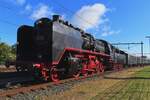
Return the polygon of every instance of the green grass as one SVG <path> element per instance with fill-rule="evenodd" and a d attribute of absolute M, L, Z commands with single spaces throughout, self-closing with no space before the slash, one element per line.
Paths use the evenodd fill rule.
<path fill-rule="evenodd" d="M 94 100 L 150 100 L 150 67 L 144 67 L 143 69 L 139 71 L 134 73 L 133 76 L 125 78 L 120 79 L 124 81 L 121 81 L 111 87 L 110 87 L 107 89 L 101 92 L 91 99 Z"/>
<path fill-rule="evenodd" d="M 150 67 L 145 67 L 145 68 L 140 71 L 139 71 L 135 73 L 135 77 L 141 77 L 146 78 L 150 78 Z"/>

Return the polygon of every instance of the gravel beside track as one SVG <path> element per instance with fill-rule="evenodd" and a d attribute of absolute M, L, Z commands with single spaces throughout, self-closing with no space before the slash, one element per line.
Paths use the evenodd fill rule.
<path fill-rule="evenodd" d="M 74 79 L 70 79 L 62 80 L 62 82 L 57 84 L 55 83 L 49 82 L 51 83 L 43 83 L 43 85 L 45 84 L 48 86 L 40 88 L 39 89 L 40 85 L 39 85 L 38 89 L 36 89 L 26 90 L 29 92 L 24 92 L 26 93 L 22 92 L 18 93 L 17 95 L 5 97 L 1 97 L 1 99 L 6 100 L 6 99 L 9 100 L 33 100 L 38 97 L 36 96 L 39 95 L 37 96 L 48 95 L 46 96 L 50 95 L 57 94 L 64 91 L 70 90 L 74 85 L 79 84 L 85 81 L 94 80 L 101 78 L 103 78 L 98 76 L 99 75 L 96 75 L 89 77 L 85 79 L 86 78 L 82 78 L 78 80 Z"/>
<path fill-rule="evenodd" d="M 24 85 L 30 84 L 32 81 L 32 84 L 35 80 L 34 79 L 29 73 L 25 72 L 1 72 L 0 75 L 0 93 L 6 90 L 20 87 Z"/>
<path fill-rule="evenodd" d="M 16 68 L 13 66 L 8 67 L 10 68 L 5 68 L 7 67 L 3 65 L 0 65 L 0 73 L 3 72 L 16 72 Z"/>

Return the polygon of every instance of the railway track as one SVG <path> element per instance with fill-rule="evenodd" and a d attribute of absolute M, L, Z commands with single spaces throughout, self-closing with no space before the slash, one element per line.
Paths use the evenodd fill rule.
<path fill-rule="evenodd" d="M 27 72 L 0 72 L 0 80 L 9 78 L 18 77 L 26 76 L 26 77 L 31 75 Z"/>
<path fill-rule="evenodd" d="M 7 68 L 3 67 L 0 67 L 0 72 L 16 72 L 16 68 L 14 67 Z"/>
<path fill-rule="evenodd" d="M 10 88 L 19 84 L 22 84 L 20 85 L 25 84 L 31 81 L 34 81 L 33 77 L 31 77 L 31 75 L 29 73 L 25 72 L 1 72 L 0 75 L 0 89 L 3 89 Z"/>
<path fill-rule="evenodd" d="M 28 92 L 34 91 L 40 89 L 44 90 L 44 89 L 53 87 L 54 86 L 58 86 L 64 84 L 69 84 L 71 82 L 80 81 L 85 79 L 85 77 L 81 77 L 77 79 L 75 78 L 73 78 L 62 80 L 59 82 L 53 82 L 45 83 L 29 84 L 31 85 L 27 84 L 29 85 L 23 86 L 18 88 L 8 89 L 4 91 L 0 92 L 0 97 L 11 97 L 15 95 L 21 93 L 19 94 L 24 94 Z M 96 74 L 95 75 L 89 76 L 86 78 L 96 77 L 100 76 Z"/>
<path fill-rule="evenodd" d="M 75 78 L 73 78 L 62 80 L 61 81 L 56 83 L 57 82 L 42 83 L 37 83 L 31 79 L 23 80 L 25 79 L 20 80 L 17 82 L 15 83 L 21 83 L 21 82 L 22 81 L 22 84 L 23 83 L 25 84 L 15 88 L 13 88 L 13 86 L 10 87 L 3 91 L 0 91 L 0 97 L 12 97 L 18 94 L 26 94 L 26 93 L 42 89 L 43 90 L 48 89 L 46 88 L 50 88 L 50 89 L 54 87 L 55 86 L 59 86 L 65 84 L 70 84 L 71 82 L 75 83 L 75 82 L 83 80 L 83 82 L 85 78 L 85 80 L 91 79 L 90 80 L 94 77 L 103 78 L 101 77 L 97 74 L 94 75 L 90 76 L 89 76 L 86 78 L 81 76 L 81 77 L 77 79 Z M 114 73 L 114 71 L 108 71 L 110 72 L 105 72 L 104 75 L 108 75 L 109 74 Z M 124 70 L 126 70 L 125 68 Z"/>

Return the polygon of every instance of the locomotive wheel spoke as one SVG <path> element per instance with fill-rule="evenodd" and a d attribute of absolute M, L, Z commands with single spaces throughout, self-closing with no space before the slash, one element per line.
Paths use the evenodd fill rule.
<path fill-rule="evenodd" d="M 90 75 L 94 75 L 96 72 L 94 68 L 93 71 L 90 72 Z"/>
<path fill-rule="evenodd" d="M 51 70 L 50 74 L 52 82 L 53 81 L 54 82 L 58 82 L 59 80 L 59 76 L 56 68 L 54 67 L 52 67 Z"/>
<path fill-rule="evenodd" d="M 49 77 L 47 71 L 46 70 L 42 70 L 42 76 L 45 81 L 48 81 Z"/>
<path fill-rule="evenodd" d="M 86 71 L 83 73 L 81 74 L 86 78 L 88 76 L 88 72 Z"/>
<path fill-rule="evenodd" d="M 40 81 L 44 81 L 44 79 L 42 75 L 41 70 L 37 68 L 34 68 L 34 78 L 40 80 Z"/>
<path fill-rule="evenodd" d="M 98 67 L 99 71 L 97 71 L 101 74 L 105 73 L 104 72 L 104 67 L 101 62 L 100 64 L 99 62 Z"/>
<path fill-rule="evenodd" d="M 80 74 L 80 72 L 75 72 L 77 73 L 73 74 L 74 79 L 75 78 L 79 78 Z"/>
<path fill-rule="evenodd" d="M 82 76 L 84 76 L 86 78 L 88 76 L 88 72 L 86 68 L 85 69 L 83 68 L 81 72 Z"/>

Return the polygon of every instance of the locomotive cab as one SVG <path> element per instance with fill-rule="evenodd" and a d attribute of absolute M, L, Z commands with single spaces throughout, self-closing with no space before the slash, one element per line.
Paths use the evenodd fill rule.
<path fill-rule="evenodd" d="M 51 48 L 52 28 L 51 21 L 47 18 L 43 18 L 37 21 L 36 20 L 34 27 L 25 25 L 21 26 L 18 30 L 17 43 L 17 62 L 21 61 L 28 62 L 47 62 L 51 61 Z"/>

